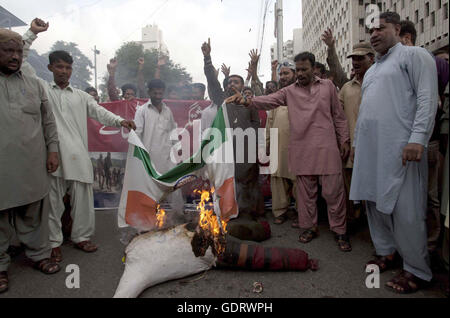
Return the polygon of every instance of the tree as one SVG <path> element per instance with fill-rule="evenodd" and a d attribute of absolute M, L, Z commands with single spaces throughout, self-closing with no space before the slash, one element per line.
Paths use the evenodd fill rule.
<path fill-rule="evenodd" d="M 143 72 L 144 74 L 144 79 L 147 81 L 154 78 L 159 56 L 158 50 L 145 50 L 142 44 L 134 42 L 129 42 L 122 45 L 116 52 L 115 58 L 117 59 L 118 63 L 116 74 L 116 85 L 120 87 L 125 84 L 129 83 L 137 85 L 138 59 L 144 57 L 145 64 Z M 167 57 L 166 64 L 161 67 L 161 80 L 165 81 L 167 85 L 176 85 L 182 82 L 192 83 L 192 79 L 185 69 L 168 58 Z M 108 76 L 106 75 L 103 79 L 103 84 L 100 86 L 102 90 L 106 87 Z"/>
<path fill-rule="evenodd" d="M 27 60 L 28 63 L 32 66 L 35 71 L 37 76 L 48 82 L 54 81 L 53 80 L 53 74 L 49 71 L 47 67 L 49 62 L 48 59 L 43 56 L 39 55 L 35 50 L 30 50 Z"/>
<path fill-rule="evenodd" d="M 84 90 L 90 86 L 90 82 L 92 78 L 92 73 L 93 65 L 89 58 L 82 53 L 78 47 L 78 44 L 72 42 L 68 43 L 63 41 L 56 41 L 49 52 L 45 56 L 48 62 L 48 57 L 51 52 L 61 50 L 67 51 L 72 57 L 74 61 L 73 66 L 73 71 L 72 76 L 70 81 L 73 86 L 79 89 Z"/>

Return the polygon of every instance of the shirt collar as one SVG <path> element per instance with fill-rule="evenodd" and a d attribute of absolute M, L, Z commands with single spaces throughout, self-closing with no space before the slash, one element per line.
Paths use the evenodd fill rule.
<path fill-rule="evenodd" d="M 7 75 L 5 74 L 4 73 L 0 71 L 0 76 L 2 76 L 6 78 L 8 77 L 15 76 L 20 77 L 18 78 L 23 78 L 23 74 L 21 70 L 18 70 L 18 71 L 14 73 L 9 76 L 5 76 Z"/>
<path fill-rule="evenodd" d="M 157 107 L 153 105 L 150 99 L 147 104 L 148 109 L 149 108 L 154 107 L 152 108 L 156 108 Z M 164 101 L 163 103 L 162 101 L 161 105 L 163 110 L 167 107 L 167 106 Z"/>
<path fill-rule="evenodd" d="M 322 81 L 324 80 L 316 76 L 314 76 L 313 80 L 313 84 L 320 83 L 324 82 Z M 299 80 L 296 80 L 295 85 L 298 87 L 302 87 L 298 81 Z"/>
<path fill-rule="evenodd" d="M 351 81 L 352 85 L 356 85 L 360 86 L 362 85 L 361 82 L 358 81 L 356 77 L 356 75 Z"/>
<path fill-rule="evenodd" d="M 70 83 L 64 90 L 67 90 L 73 93 L 74 91 L 74 89 Z M 57 89 L 63 90 L 53 81 L 52 84 L 52 88 Z"/>
<path fill-rule="evenodd" d="M 376 62 L 378 62 L 388 58 L 396 49 L 403 46 L 404 45 L 400 42 L 398 42 L 395 46 L 391 47 L 388 51 L 384 56 L 380 56 L 380 54 L 377 54 L 376 57 Z"/>

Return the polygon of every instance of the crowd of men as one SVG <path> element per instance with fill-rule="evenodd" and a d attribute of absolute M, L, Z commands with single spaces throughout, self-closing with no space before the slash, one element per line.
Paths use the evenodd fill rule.
<path fill-rule="evenodd" d="M 11 260 L 7 252 L 13 231 L 36 268 L 47 275 L 60 271 L 62 235 L 61 218 L 64 208 L 63 196 L 69 195 L 73 222 L 71 236 L 74 246 L 88 253 L 96 252 L 97 246 L 90 241 L 95 229 L 93 190 L 94 174 L 88 153 L 86 118 L 91 117 L 105 125 L 134 129 L 148 150 L 159 155 L 151 157 L 155 168 L 164 174 L 176 165 L 169 159 L 173 144 L 169 134 L 178 126 L 163 99 L 204 100 L 207 91 L 212 104 L 202 112 L 202 128 L 210 127 L 219 108 L 226 102 L 231 129 L 258 129 L 261 125 L 259 110 L 267 110 L 266 130 L 278 129 L 278 150 L 270 151 L 270 134 L 266 135 L 266 148 L 272 160 L 278 159 L 278 169 L 271 176 L 273 224 L 282 224 L 288 220 L 288 210 L 294 197 L 298 214 L 291 227 L 300 229 L 299 241 L 305 245 L 319 236 L 318 197 L 325 199 L 331 229 L 341 252 L 350 252 L 352 248 L 348 233 L 350 225 L 366 215 L 377 257 L 365 265 L 375 265 L 383 272 L 400 267 L 401 271 L 386 284 L 396 293 L 412 293 L 428 285 L 433 278 L 429 255 L 442 245 L 443 257 L 448 268 L 448 52 L 440 51 L 434 56 L 423 48 L 415 47 L 416 31 L 412 23 L 401 20 L 399 14 L 388 12 L 380 15 L 380 25 L 370 30 L 370 43 L 358 43 L 349 54 L 353 67 L 351 75 L 344 72 L 336 52 L 332 30 L 325 31 L 321 38 L 328 49 L 327 68 L 309 52 L 299 53 L 293 61 L 273 61 L 272 80 L 263 85 L 257 75 L 259 53 L 251 50 L 247 78 L 231 73 L 231 68 L 223 64 L 221 70 L 225 77 L 223 84 L 218 81 L 219 71 L 213 64 L 211 40 L 201 46 L 207 85 L 182 83 L 168 88 L 160 76 L 165 60 L 159 59 L 155 76 L 145 84 L 143 73 L 144 60 L 140 58 L 136 84 L 130 83 L 117 90 L 115 76 L 118 62 L 113 58 L 108 65 L 108 87 L 109 101 L 149 98 L 148 102 L 137 109 L 134 121 L 126 120 L 100 107 L 98 91 L 91 87 L 84 92 L 70 86 L 73 58 L 65 51 L 50 53 L 49 70 L 55 75 L 52 84 L 39 79 L 26 60 L 31 45 L 39 33 L 47 31 L 49 24 L 39 19 L 34 20 L 29 31 L 23 36 L 8 30 L 0 30 L 0 128 L 3 137 L 0 142 L 0 294 L 9 288 L 7 270 Z M 235 163 L 236 192 L 240 215 L 254 218 L 264 215 L 264 203 L 259 180 L 259 163 L 250 161 L 246 150 L 243 163 Z M 234 140 L 235 157 L 240 150 Z M 249 149 L 251 140 L 246 140 L 245 149 Z M 168 200 L 176 200 L 178 193 Z"/>

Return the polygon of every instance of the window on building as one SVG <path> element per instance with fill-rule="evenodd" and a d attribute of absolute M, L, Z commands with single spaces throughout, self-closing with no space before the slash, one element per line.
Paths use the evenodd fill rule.
<path fill-rule="evenodd" d="M 435 12 L 433 11 L 431 14 L 431 25 L 433 28 L 436 24 L 435 16 Z"/>
<path fill-rule="evenodd" d="M 444 20 L 447 20 L 448 18 L 448 3 L 445 3 L 444 6 Z"/>
<path fill-rule="evenodd" d="M 423 33 L 424 33 L 424 21 L 422 18 L 420 21 L 420 32 Z"/>
<path fill-rule="evenodd" d="M 416 24 L 419 23 L 419 12 L 417 9 L 415 12 L 415 22 Z"/>
<path fill-rule="evenodd" d="M 427 18 L 430 14 L 430 6 L 428 1 L 425 5 L 425 15 Z"/>

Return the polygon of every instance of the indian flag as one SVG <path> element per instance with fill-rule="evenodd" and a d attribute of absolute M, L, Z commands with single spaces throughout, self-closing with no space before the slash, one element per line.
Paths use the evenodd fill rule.
<path fill-rule="evenodd" d="M 200 148 L 192 157 L 184 161 L 165 174 L 160 174 L 153 165 L 150 154 L 134 131 L 129 134 L 129 147 L 122 194 L 119 209 L 119 227 L 132 226 L 144 232 L 156 228 L 157 218 L 157 208 L 160 201 L 167 197 L 167 195 L 193 180 L 202 177 L 209 180 L 216 190 L 213 195 L 214 203 L 214 211 L 219 219 L 227 221 L 238 216 L 238 207 L 235 192 L 234 170 L 233 139 L 229 124 L 226 106 L 225 103 L 219 110 L 211 128 L 207 129 L 203 135 Z"/>

